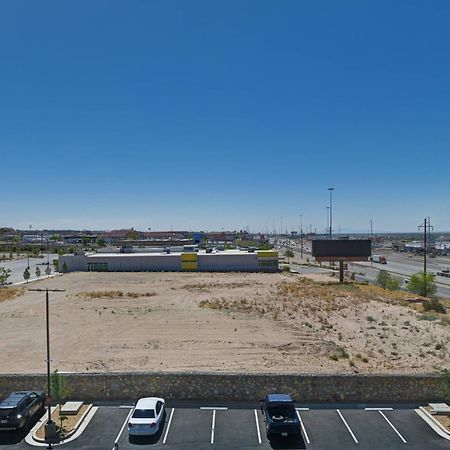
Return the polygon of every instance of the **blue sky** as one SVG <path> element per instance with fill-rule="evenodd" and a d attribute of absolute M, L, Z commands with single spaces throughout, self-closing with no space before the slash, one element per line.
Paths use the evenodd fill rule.
<path fill-rule="evenodd" d="M 325 229 L 329 186 L 335 187 L 333 223 L 345 230 L 366 231 L 372 218 L 375 230 L 412 231 L 428 215 L 438 230 L 450 230 L 450 26 L 450 3 L 446 1 L 251 1 L 41 1 L 7 1 L 0 3 L 0 148 L 1 174 L 0 225 L 49 228 L 112 228 L 127 227 L 161 229 L 271 229 L 274 219 L 278 230 L 281 216 L 289 229 L 298 227 L 299 217 L 319 230 Z"/>

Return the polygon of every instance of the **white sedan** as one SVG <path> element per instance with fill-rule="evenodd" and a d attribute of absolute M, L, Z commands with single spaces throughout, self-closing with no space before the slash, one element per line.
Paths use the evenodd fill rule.
<path fill-rule="evenodd" d="M 130 416 L 128 424 L 128 431 L 131 436 L 153 435 L 157 433 L 163 421 L 165 401 L 162 398 L 150 397 L 139 399 Z"/>

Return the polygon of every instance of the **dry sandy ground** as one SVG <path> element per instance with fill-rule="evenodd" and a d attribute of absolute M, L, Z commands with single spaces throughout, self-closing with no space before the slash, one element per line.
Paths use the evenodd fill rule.
<path fill-rule="evenodd" d="M 389 298 L 377 287 L 349 285 L 330 286 L 302 278 L 297 275 L 273 274 L 127 273 L 71 273 L 53 279 L 30 283 L 29 287 L 64 288 L 66 293 L 50 293 L 52 367 L 61 371 L 197 371 L 298 373 L 371 372 L 431 372 L 450 365 L 448 316 L 433 314 L 433 320 L 423 320 L 422 305 L 407 305 L 404 299 L 410 295 L 402 293 Z M 45 372 L 45 294 L 25 291 L 22 296 L 0 302 L 0 348 L 2 373 Z M 99 291 L 116 291 L 107 295 Z"/>

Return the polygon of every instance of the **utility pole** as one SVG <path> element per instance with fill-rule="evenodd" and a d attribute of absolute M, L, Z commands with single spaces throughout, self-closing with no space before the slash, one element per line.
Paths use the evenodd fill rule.
<path fill-rule="evenodd" d="M 283 228 L 282 226 L 283 222 L 283 218 L 284 217 L 280 216 L 280 239 L 281 237 L 283 233 L 282 232 Z"/>
<path fill-rule="evenodd" d="M 66 292 L 62 289 L 47 289 L 29 289 L 29 291 L 42 292 L 46 292 L 46 335 L 47 357 L 47 397 L 48 415 L 48 419 L 45 428 L 45 440 L 49 444 L 47 448 L 50 449 L 52 448 L 52 442 L 56 437 L 56 427 L 55 423 L 51 420 L 51 370 L 50 347 L 49 312 L 49 292 Z"/>
<path fill-rule="evenodd" d="M 330 240 L 332 239 L 332 192 L 336 189 L 332 187 L 328 188 L 328 189 L 330 193 L 330 228 L 329 232 Z"/>
<path fill-rule="evenodd" d="M 303 260 L 303 236 L 302 219 L 302 213 L 300 216 L 300 231 L 301 247 L 301 260 Z"/>
<path fill-rule="evenodd" d="M 424 231 L 424 271 L 423 269 L 424 275 L 424 295 L 426 298 L 427 294 L 427 279 L 426 281 L 427 273 L 427 263 L 426 259 L 427 255 L 427 233 L 431 233 L 430 232 L 433 227 L 430 223 L 430 219 L 428 216 L 428 221 L 427 223 L 427 218 L 424 219 L 424 223 L 418 226 L 419 231 L 422 227 Z"/>

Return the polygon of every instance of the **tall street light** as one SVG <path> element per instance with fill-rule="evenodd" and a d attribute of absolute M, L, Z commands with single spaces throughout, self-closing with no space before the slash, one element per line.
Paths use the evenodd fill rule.
<path fill-rule="evenodd" d="M 50 365 L 51 361 L 50 356 L 50 342 L 49 319 L 49 292 L 66 292 L 62 289 L 47 289 L 29 289 L 29 291 L 46 292 L 46 335 L 47 357 L 47 379 L 48 415 L 48 419 L 45 428 L 45 439 L 49 444 L 48 448 L 51 449 L 51 445 L 52 441 L 56 438 L 56 427 L 54 423 L 51 418 L 51 399 L 50 401 L 51 393 L 51 369 Z"/>
<path fill-rule="evenodd" d="M 332 239 L 332 193 L 335 189 L 333 187 L 329 187 L 328 189 L 330 193 L 330 225 L 329 234 L 329 238 Z"/>
<path fill-rule="evenodd" d="M 327 214 L 327 218 L 326 233 L 327 235 L 330 231 L 329 219 L 330 215 L 330 207 L 328 206 L 326 206 Z"/>

